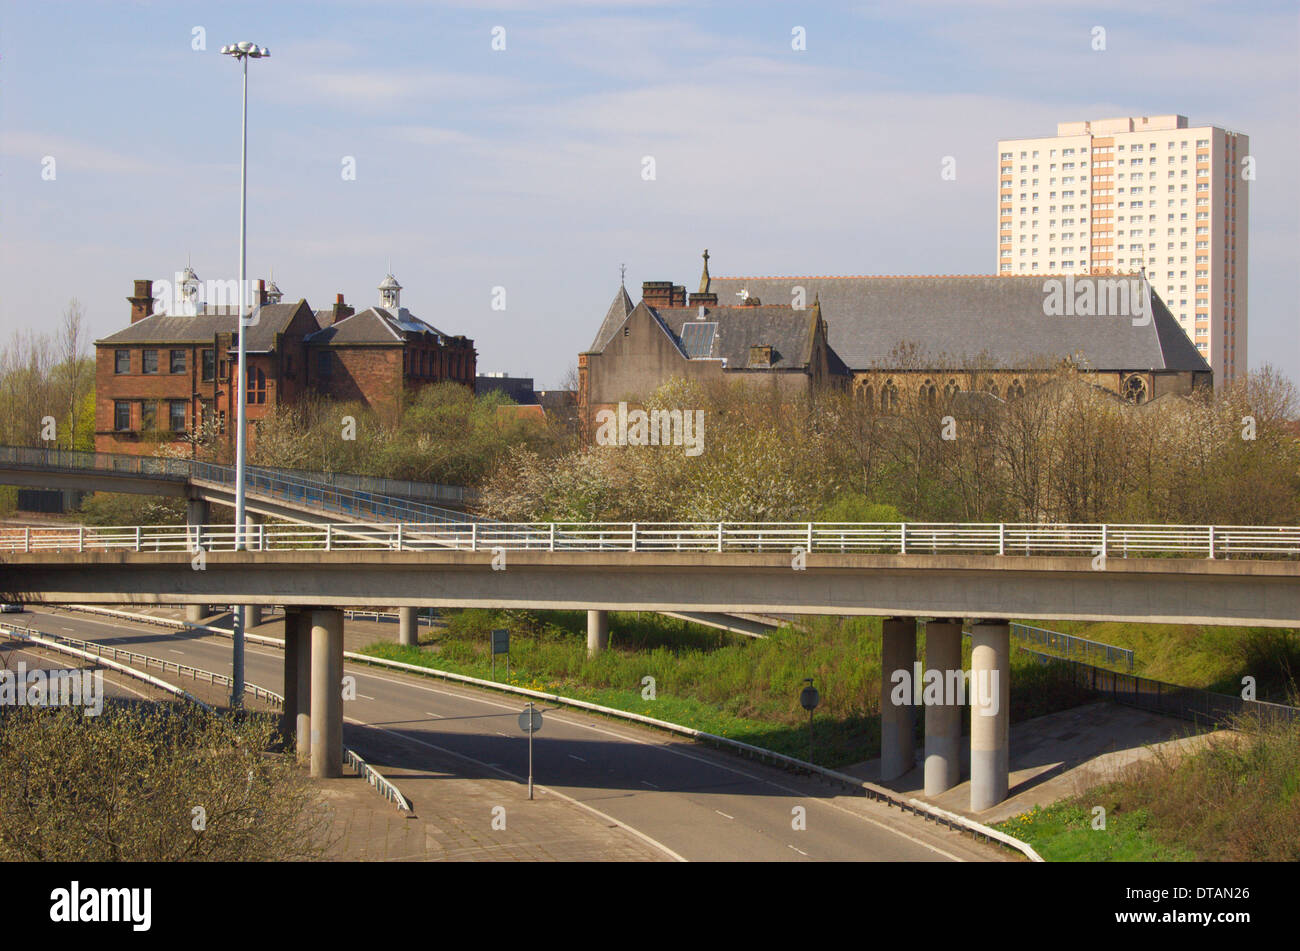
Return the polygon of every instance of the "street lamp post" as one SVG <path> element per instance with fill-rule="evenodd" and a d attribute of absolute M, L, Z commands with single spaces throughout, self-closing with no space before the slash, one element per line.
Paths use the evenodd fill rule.
<path fill-rule="evenodd" d="M 236 551 L 244 549 L 245 517 L 246 411 L 246 356 L 244 328 L 246 323 L 247 291 L 246 268 L 247 144 L 248 60 L 270 56 L 269 50 L 247 41 L 221 47 L 221 54 L 232 56 L 241 63 L 243 75 L 241 133 L 241 173 L 239 290 L 237 364 L 235 525 L 234 546 Z M 234 709 L 242 706 L 244 687 L 244 633 L 246 605 L 238 604 L 235 609 L 233 621 L 231 705 Z"/>

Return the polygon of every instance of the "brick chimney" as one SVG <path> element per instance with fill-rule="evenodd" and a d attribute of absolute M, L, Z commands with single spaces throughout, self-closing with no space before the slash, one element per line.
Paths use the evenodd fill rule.
<path fill-rule="evenodd" d="M 134 295 L 126 299 L 131 305 L 130 323 L 134 323 L 152 315 L 154 308 L 154 302 L 152 288 L 152 280 L 146 279 L 136 279 L 134 283 Z"/>
<path fill-rule="evenodd" d="M 673 287 L 672 282 L 660 281 L 647 281 L 642 284 L 642 299 L 649 306 L 657 308 L 671 306 Z"/>
<path fill-rule="evenodd" d="M 257 306 L 265 306 L 268 302 L 265 279 L 258 279 L 256 282 L 256 298 Z"/>
<path fill-rule="evenodd" d="M 355 311 L 353 307 L 345 303 L 344 298 L 344 294 L 340 292 L 336 296 L 336 301 L 333 307 L 331 325 L 353 315 Z"/>

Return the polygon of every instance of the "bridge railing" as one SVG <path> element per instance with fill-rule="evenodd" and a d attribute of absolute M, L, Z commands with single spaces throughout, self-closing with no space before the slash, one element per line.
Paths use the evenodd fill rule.
<path fill-rule="evenodd" d="M 279 470 L 248 466 L 245 472 L 245 488 L 247 492 L 261 493 L 286 502 L 322 508 L 341 514 L 387 521 L 438 522 L 464 522 L 472 519 L 463 513 L 433 505 L 342 488 L 287 474 Z M 234 467 L 196 461 L 191 463 L 193 480 L 233 488 L 236 480 Z"/>
<path fill-rule="evenodd" d="M 0 446 L 0 463 L 23 468 L 70 470 L 86 470 L 179 479 L 189 478 L 191 461 L 125 454 L 27 447 Z"/>
<path fill-rule="evenodd" d="M 1010 627 L 1011 636 L 1023 641 L 1043 646 L 1061 653 L 1067 659 L 1098 660 L 1108 664 L 1124 664 L 1129 672 L 1133 671 L 1135 655 L 1133 650 L 1069 634 L 1017 623 L 1012 623 Z"/>
<path fill-rule="evenodd" d="M 1282 560 L 1300 559 L 1300 526 L 1209 526 L 939 523 L 576 523 L 440 522 L 362 522 L 339 524 L 263 524 L 245 530 L 243 547 L 252 551 L 289 550 L 444 550 L 619 551 L 634 552 L 863 553 L 928 555 L 1077 556 L 1123 558 L 1248 558 Z M 0 551 L 232 551 L 237 547 L 234 525 L 104 527 L 0 528 Z"/>
<path fill-rule="evenodd" d="M 1042 664 L 1062 664 L 1068 670 L 1074 683 L 1119 703 L 1200 723 L 1223 724 L 1235 716 L 1248 715 L 1264 720 L 1275 719 L 1300 721 L 1300 707 L 1243 698 L 1197 688 L 1180 686 L 1153 680 L 1132 674 L 1114 671 L 1088 664 L 1078 660 L 1062 658 L 1021 647 L 1021 651 L 1034 657 Z"/>
<path fill-rule="evenodd" d="M 472 520 L 465 513 L 384 493 L 383 489 L 403 490 L 444 501 L 464 503 L 475 497 L 473 492 L 464 488 L 348 475 L 250 466 L 245 471 L 246 491 L 264 493 L 281 500 L 325 508 L 341 514 L 380 520 L 431 522 Z M 195 480 L 233 488 L 235 481 L 235 467 L 188 459 L 170 459 L 124 453 L 110 453 L 25 447 L 0 446 L 0 465 L 24 469 L 81 472 L 91 471 L 177 480 Z"/>

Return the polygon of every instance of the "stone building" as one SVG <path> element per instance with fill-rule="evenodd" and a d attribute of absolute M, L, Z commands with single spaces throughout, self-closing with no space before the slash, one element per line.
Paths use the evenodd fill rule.
<path fill-rule="evenodd" d="M 670 377 L 772 380 L 789 392 L 809 392 L 822 385 L 851 386 L 864 401 L 887 412 L 909 397 L 933 399 L 939 392 L 986 392 L 1004 399 L 1022 393 L 1035 374 L 1063 364 L 1088 372 L 1090 382 L 1137 403 L 1213 385 L 1211 368 L 1142 276 L 997 276 L 711 277 L 706 253 L 699 291 L 687 297 L 684 287 L 666 282 L 646 282 L 638 305 L 620 288 L 590 348 L 579 355 L 580 403 L 585 421 L 616 402 L 642 399 Z"/>

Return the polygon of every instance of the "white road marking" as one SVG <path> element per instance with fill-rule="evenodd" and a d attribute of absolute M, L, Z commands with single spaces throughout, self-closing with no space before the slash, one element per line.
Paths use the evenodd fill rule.
<path fill-rule="evenodd" d="M 730 820 L 734 820 L 734 816 L 732 816 L 715 809 L 714 811 L 719 815 Z"/>
<path fill-rule="evenodd" d="M 579 728 L 615 737 L 625 741 L 658 747 L 665 752 L 709 765 L 779 789 L 792 795 L 802 797 L 806 795 L 770 779 L 752 774 L 732 766 L 686 752 L 668 745 L 667 740 L 653 741 L 581 722 L 552 715 L 557 721 Z M 518 708 L 514 705 L 497 702 L 477 696 L 468 686 L 457 691 L 444 690 L 420 683 L 413 678 L 405 680 L 373 673 L 364 667 L 356 670 L 358 676 L 367 676 L 381 681 L 513 711 Z M 895 827 L 837 804 L 818 799 L 812 799 L 814 804 L 830 808 L 878 827 L 953 861 L 966 861 L 957 856 Z M 561 793 L 554 793 L 604 818 L 609 818 L 593 808 Z M 249 646 L 245 651 L 269 657 L 281 657 L 280 651 L 274 653 Z M 666 851 L 670 850 L 629 826 L 617 823 Z M 209 635 L 203 639 L 216 639 L 218 635 Z M 357 662 L 347 661 L 353 664 L 355 670 Z"/>
<path fill-rule="evenodd" d="M 373 701 L 375 699 L 374 697 L 358 693 L 357 696 L 359 698 Z"/>
<path fill-rule="evenodd" d="M 580 762 L 586 762 L 586 760 L 581 757 L 577 756 L 573 754 L 566 754 L 571 758 L 576 760 Z"/>
<path fill-rule="evenodd" d="M 788 845 L 788 847 L 800 854 L 806 857 L 809 854 L 797 848 L 792 845 Z"/>
<path fill-rule="evenodd" d="M 635 828 L 591 806 L 561 792 L 539 784 L 534 784 L 537 790 L 547 794 L 551 794 L 593 814 L 604 821 L 624 830 L 663 852 L 675 861 L 684 862 L 689 861 L 665 845 Z M 436 750 L 444 754 L 453 756 L 481 766 L 487 766 L 518 782 L 525 782 L 524 777 L 517 776 L 493 764 L 488 764 L 468 756 L 395 732 L 384 727 L 348 718 L 344 718 L 351 722 L 366 725 L 405 741 Z"/>
<path fill-rule="evenodd" d="M 442 717 L 441 715 L 433 712 L 425 711 L 426 715 L 436 719 L 441 719 Z"/>
<path fill-rule="evenodd" d="M 182 655 L 185 653 L 182 651 L 177 650 L 170 648 L 168 650 L 173 653 L 176 654 Z"/>
<path fill-rule="evenodd" d="M 656 785 L 645 780 L 641 780 L 641 783 L 651 788 L 657 789 L 661 788 Z"/>
<path fill-rule="evenodd" d="M 643 745 L 655 746 L 667 753 L 709 765 L 739 775 L 756 782 L 766 784 L 802 799 L 807 795 L 768 778 L 758 776 L 728 764 L 722 763 L 687 752 L 669 745 L 667 740 L 654 741 L 559 716 L 552 713 L 552 718 L 561 723 Z M 953 861 L 962 862 L 966 860 L 900 829 L 863 814 L 836 804 L 819 799 L 812 799 L 814 804 L 837 811 L 880 828 Z M 518 707 L 477 696 L 467 687 L 457 691 L 442 689 L 410 680 L 403 680 L 358 670 L 358 676 L 369 676 L 382 681 L 415 688 L 465 701 L 470 701 L 513 711 Z"/>

